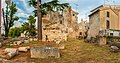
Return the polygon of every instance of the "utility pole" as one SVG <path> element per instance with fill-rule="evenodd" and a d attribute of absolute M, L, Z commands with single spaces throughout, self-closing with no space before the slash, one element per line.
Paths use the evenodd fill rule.
<path fill-rule="evenodd" d="M 38 41 L 42 41 L 42 15 L 41 14 L 43 13 L 40 12 L 41 8 L 40 9 L 41 1 L 42 0 L 37 0 L 37 10 L 38 22 L 38 26 L 37 24 L 38 28 L 37 31 L 38 29 Z"/>
<path fill-rule="evenodd" d="M 1 22 L 2 12 L 2 8 L 1 10 L 2 6 L 2 5 L 1 1 L 3 0 L 0 0 L 0 38 L 1 36 L 1 24 L 2 20 Z"/>

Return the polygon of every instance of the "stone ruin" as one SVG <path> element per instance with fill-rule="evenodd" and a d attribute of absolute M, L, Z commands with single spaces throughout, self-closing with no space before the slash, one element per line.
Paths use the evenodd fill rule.
<path fill-rule="evenodd" d="M 30 53 L 31 51 L 31 58 L 47 58 L 51 57 L 60 58 L 60 53 L 58 48 L 50 47 L 32 47 Z"/>

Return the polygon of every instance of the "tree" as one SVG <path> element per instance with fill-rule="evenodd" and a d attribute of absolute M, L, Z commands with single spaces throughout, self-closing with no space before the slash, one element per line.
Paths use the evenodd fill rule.
<path fill-rule="evenodd" d="M 29 0 L 28 3 L 29 1 L 29 5 L 31 5 L 35 8 L 37 8 L 37 10 L 34 10 L 35 16 L 38 16 L 38 40 L 42 40 L 42 16 L 46 14 L 47 14 L 48 11 L 61 11 L 65 8 L 70 6 L 69 5 L 68 3 L 61 3 L 63 4 L 59 3 L 59 0 L 52 0 L 52 1 L 41 4 L 41 0 L 36 0 L 38 1 L 34 0 Z"/>
<path fill-rule="evenodd" d="M 24 22 L 22 25 L 22 32 L 25 32 L 26 31 L 25 35 L 29 34 L 27 35 L 30 36 L 36 36 L 36 31 L 35 24 L 36 20 L 34 16 L 31 15 L 30 17 L 29 15 L 28 22 Z"/>
<path fill-rule="evenodd" d="M 6 9 L 5 11 L 3 7 L 2 9 L 3 15 L 4 26 L 5 30 L 5 37 L 8 37 L 9 29 L 13 26 L 15 21 L 18 21 L 20 19 L 16 16 L 15 15 L 16 11 L 17 12 L 16 4 L 12 2 L 10 2 L 9 6 L 7 2 L 6 1 L 7 7 L 6 5 Z"/>
<path fill-rule="evenodd" d="M 14 27 L 16 28 L 11 28 L 9 31 L 9 36 L 14 38 L 15 37 L 19 37 L 21 33 L 21 28 L 19 27 Z"/>
<path fill-rule="evenodd" d="M 28 21 L 29 19 L 29 35 L 31 36 L 35 36 L 36 35 L 36 31 L 35 24 L 36 20 L 34 16 L 29 16 Z"/>
<path fill-rule="evenodd" d="M 29 23 L 27 22 L 25 22 L 22 24 L 21 31 L 23 34 L 25 31 L 25 37 L 29 31 Z"/>

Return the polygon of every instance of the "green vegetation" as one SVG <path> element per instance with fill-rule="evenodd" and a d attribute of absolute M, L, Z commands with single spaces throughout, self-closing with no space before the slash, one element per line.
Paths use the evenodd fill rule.
<path fill-rule="evenodd" d="M 36 20 L 34 16 L 29 16 L 28 21 L 29 22 L 25 22 L 23 23 L 21 28 L 22 32 L 25 32 L 26 31 L 25 35 L 30 36 L 36 36 L 36 31 L 35 24 Z"/>
<path fill-rule="evenodd" d="M 6 2 L 7 6 L 6 5 L 6 10 L 3 9 L 5 8 L 2 9 L 3 13 L 3 20 L 5 32 L 5 37 L 8 37 L 9 30 L 14 24 L 14 22 L 19 20 L 20 19 L 16 16 L 15 15 L 16 11 L 17 12 L 16 4 L 13 2 Z"/>
<path fill-rule="evenodd" d="M 21 33 L 21 28 L 17 27 L 13 28 L 12 27 L 9 31 L 9 36 L 15 38 L 15 37 L 19 37 Z"/>

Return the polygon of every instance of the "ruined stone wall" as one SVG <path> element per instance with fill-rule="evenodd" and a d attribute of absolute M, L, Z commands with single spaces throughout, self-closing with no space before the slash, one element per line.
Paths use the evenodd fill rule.
<path fill-rule="evenodd" d="M 67 40 L 67 36 L 66 29 L 64 26 L 65 25 L 59 24 L 54 24 L 48 27 L 43 28 L 43 41 L 46 41 L 46 34 L 47 36 L 49 41 L 60 40 L 65 40 L 66 41 Z"/>
<path fill-rule="evenodd" d="M 50 27 L 52 25 L 57 24 L 57 28 L 58 26 L 62 32 L 65 31 L 63 32 L 68 31 L 67 33 L 68 37 L 70 37 L 75 38 L 77 34 L 75 33 L 78 33 L 78 22 L 77 24 L 78 20 L 78 15 L 77 17 L 78 13 L 74 11 L 70 8 L 68 9 L 64 9 L 63 13 L 62 14 L 59 12 L 50 12 L 45 16 L 43 18 L 43 27 L 47 27 L 45 26 Z M 64 25 L 64 27 L 60 26 L 63 25 Z M 56 32 L 59 30 L 54 31 Z M 50 33 L 52 33 L 51 30 Z M 74 17 L 73 15 L 74 13 Z M 53 27 L 52 26 L 52 28 L 53 28 Z M 44 31 L 44 30 L 43 29 L 43 31 Z M 43 33 L 43 35 L 44 35 L 44 34 Z"/>
<path fill-rule="evenodd" d="M 78 20 L 78 13 L 74 11 L 70 8 L 69 9 L 65 9 L 64 12 L 63 17 L 64 15 L 65 24 L 68 29 L 68 37 L 72 38 L 76 38 L 76 37 L 78 34 L 78 22 L 77 24 Z"/>
<path fill-rule="evenodd" d="M 62 30 L 43 30 L 43 41 L 46 41 L 46 34 L 48 37 L 48 41 L 61 40 L 65 40 L 66 42 L 67 38 L 67 34 L 62 32 L 60 31 Z"/>
<path fill-rule="evenodd" d="M 85 32 L 88 30 L 89 24 L 89 23 L 85 21 L 81 21 L 78 25 L 79 26 L 78 33 L 80 36 L 85 36 Z M 80 35 L 81 33 L 82 31 L 82 35 Z"/>

